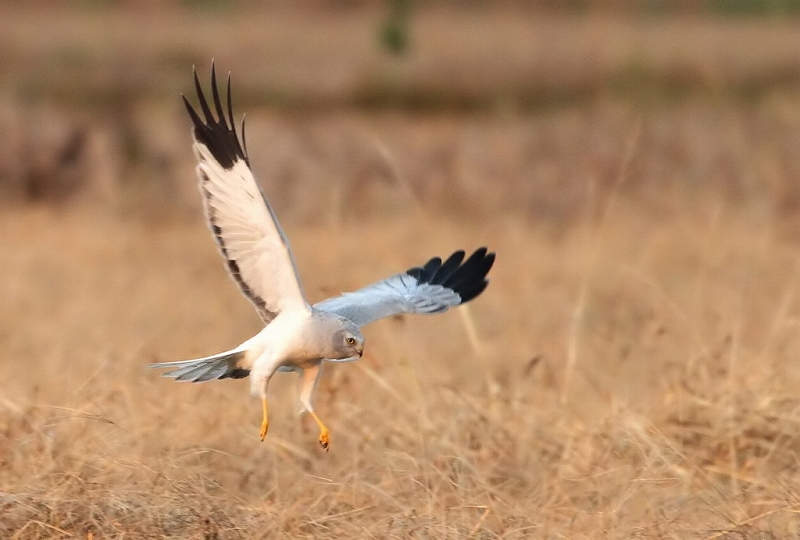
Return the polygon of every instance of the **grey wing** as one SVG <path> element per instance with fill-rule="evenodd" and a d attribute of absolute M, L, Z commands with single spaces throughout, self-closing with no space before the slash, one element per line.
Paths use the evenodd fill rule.
<path fill-rule="evenodd" d="M 227 118 L 222 106 L 212 64 L 211 78 L 213 103 L 216 113 L 216 119 L 203 93 L 196 72 L 194 77 L 196 90 L 204 118 L 200 117 L 184 97 L 185 104 L 193 123 L 194 149 L 198 161 L 197 174 L 208 224 L 227 263 L 227 270 L 247 298 L 253 303 L 264 322 L 268 323 L 281 311 L 287 309 L 308 309 L 289 244 L 272 209 L 251 172 L 244 142 L 240 144 L 233 122 L 233 115 L 229 76 L 227 90 Z M 242 127 L 242 141 L 244 141 L 244 121 Z"/>
<path fill-rule="evenodd" d="M 334 313 L 344 317 L 361 326 L 368 324 L 382 318 L 403 313 L 420 313 L 427 314 L 443 312 L 450 308 L 469 301 L 481 294 L 488 284 L 486 277 L 495 260 L 495 254 L 482 247 L 464 261 L 465 251 L 456 251 L 445 261 L 437 257 L 430 260 L 422 267 L 416 267 L 355 291 L 322 301 L 313 307 L 318 310 Z"/>

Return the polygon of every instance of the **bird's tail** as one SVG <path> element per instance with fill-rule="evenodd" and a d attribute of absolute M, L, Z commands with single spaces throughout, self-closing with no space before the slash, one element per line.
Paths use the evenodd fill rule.
<path fill-rule="evenodd" d="M 249 369 L 239 367 L 239 363 L 245 356 L 247 350 L 235 349 L 211 356 L 202 358 L 174 362 L 156 363 L 150 364 L 150 368 L 175 368 L 165 373 L 162 376 L 174 378 L 178 381 L 203 382 L 216 379 L 232 378 L 236 379 L 246 377 L 251 373 Z"/>

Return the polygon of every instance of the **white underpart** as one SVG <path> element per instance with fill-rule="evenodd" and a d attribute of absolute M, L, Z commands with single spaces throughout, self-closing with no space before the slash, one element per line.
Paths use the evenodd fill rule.
<path fill-rule="evenodd" d="M 205 145 L 195 142 L 194 149 L 198 160 L 197 175 L 209 225 L 218 227 L 217 239 L 225 257 L 235 262 L 239 269 L 239 277 L 231 276 L 250 291 L 242 290 L 255 305 L 266 323 L 283 310 L 309 309 L 301 288 L 295 262 L 288 242 L 273 211 L 264 198 L 246 161 L 236 160 L 232 168 L 226 169 L 217 162 Z M 264 302 L 263 307 L 257 304 L 259 299 Z"/>
<path fill-rule="evenodd" d="M 240 346 L 248 351 L 242 368 L 250 369 L 251 394 L 255 397 L 264 398 L 271 378 L 278 369 L 285 366 L 301 369 L 319 360 L 320 354 L 310 348 L 305 341 L 306 328 L 315 322 L 309 310 L 284 310 L 260 332 Z"/>

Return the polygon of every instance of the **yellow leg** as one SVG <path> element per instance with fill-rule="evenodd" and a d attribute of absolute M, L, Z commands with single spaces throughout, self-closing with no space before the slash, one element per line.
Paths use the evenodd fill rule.
<path fill-rule="evenodd" d="M 262 399 L 263 421 L 262 419 L 260 434 L 260 439 L 263 443 L 267 434 L 269 424 L 268 417 L 268 409 L 266 397 L 263 397 Z"/>
<path fill-rule="evenodd" d="M 317 415 L 313 411 L 309 411 L 310 414 L 315 421 L 318 425 L 320 430 L 319 441 L 320 446 L 327 451 L 329 450 L 330 437 L 328 428 L 324 425 Z"/>

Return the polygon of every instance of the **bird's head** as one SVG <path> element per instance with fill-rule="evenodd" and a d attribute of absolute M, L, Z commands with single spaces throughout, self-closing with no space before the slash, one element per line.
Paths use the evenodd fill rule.
<path fill-rule="evenodd" d="M 352 322 L 344 318 L 337 318 L 337 328 L 332 334 L 329 355 L 326 356 L 331 360 L 339 360 L 356 359 L 361 357 L 363 353 L 365 340 L 359 328 Z"/>

